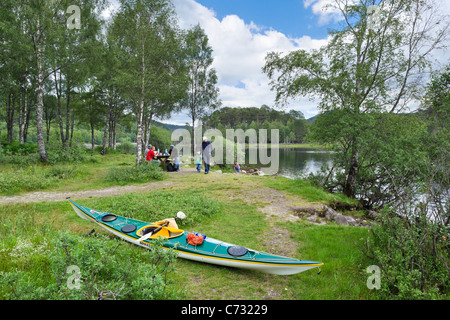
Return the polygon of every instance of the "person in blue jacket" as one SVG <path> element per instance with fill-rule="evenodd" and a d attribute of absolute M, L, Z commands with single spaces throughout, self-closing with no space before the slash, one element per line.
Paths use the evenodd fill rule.
<path fill-rule="evenodd" d="M 212 146 L 210 141 L 208 141 L 206 137 L 203 137 L 202 148 L 202 152 L 203 158 L 205 165 L 205 174 L 207 174 L 209 173 L 211 157 L 212 150 Z"/>

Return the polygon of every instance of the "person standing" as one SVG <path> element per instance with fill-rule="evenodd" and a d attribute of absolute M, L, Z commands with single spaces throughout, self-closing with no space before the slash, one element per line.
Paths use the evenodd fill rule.
<path fill-rule="evenodd" d="M 171 145 L 170 147 L 169 154 L 174 162 L 174 166 L 177 172 L 178 170 L 179 172 L 179 163 L 180 165 L 179 153 L 178 149 L 173 146 L 175 145 Z"/>
<path fill-rule="evenodd" d="M 197 152 L 197 154 L 195 162 L 196 168 L 199 173 L 201 172 L 201 166 L 202 162 L 201 153 L 199 152 Z"/>
<path fill-rule="evenodd" d="M 208 141 L 206 137 L 203 137 L 202 148 L 202 152 L 203 158 L 205 165 L 205 174 L 207 174 L 209 173 L 211 157 L 212 149 L 212 145 L 210 141 Z"/>

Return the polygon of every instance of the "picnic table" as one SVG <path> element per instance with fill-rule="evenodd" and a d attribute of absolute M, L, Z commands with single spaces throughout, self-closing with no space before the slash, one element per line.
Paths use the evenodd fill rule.
<path fill-rule="evenodd" d="M 171 156 L 169 155 L 158 155 L 157 154 L 156 159 L 160 161 L 164 161 L 164 162 Z"/>

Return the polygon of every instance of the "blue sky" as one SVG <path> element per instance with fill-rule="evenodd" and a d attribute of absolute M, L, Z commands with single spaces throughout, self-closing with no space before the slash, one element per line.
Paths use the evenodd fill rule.
<path fill-rule="evenodd" d="M 270 90 L 269 79 L 262 71 L 266 55 L 271 51 L 286 52 L 301 49 L 317 49 L 327 43 L 328 29 L 336 22 L 333 13 L 322 11 L 322 7 L 331 0 L 285 0 L 279 1 L 267 0 L 173 0 L 179 20 L 180 27 L 187 29 L 198 24 L 204 29 L 209 39 L 209 43 L 213 49 L 214 66 L 218 75 L 218 85 L 223 106 L 234 107 L 259 107 L 264 104 L 275 108 L 275 93 Z M 300 97 L 286 107 L 286 111 L 293 109 L 303 112 L 305 119 L 317 115 L 317 102 L 310 100 L 306 97 Z M 178 124 L 183 124 L 189 121 L 186 111 L 173 116 L 167 122 Z"/>
<path fill-rule="evenodd" d="M 322 37 L 326 37 L 327 33 L 326 26 L 318 26 L 318 18 L 312 11 L 311 7 L 305 8 L 303 0 L 283 0 L 281 1 L 267 0 L 199 0 L 196 1 L 206 7 L 211 8 L 217 13 L 217 17 L 221 20 L 228 15 L 234 14 L 238 16 L 248 23 L 252 21 L 259 26 L 267 28 L 272 28 L 284 34 L 289 37 L 300 37 L 304 35 L 308 35 L 315 38 Z"/>
<path fill-rule="evenodd" d="M 223 106 L 234 107 L 259 107 L 264 104 L 275 108 L 275 93 L 270 90 L 269 80 L 262 70 L 265 63 L 265 57 L 270 52 L 288 53 L 292 51 L 302 49 L 308 51 L 312 49 L 318 49 L 328 43 L 328 30 L 337 27 L 342 18 L 337 11 L 326 6 L 334 1 L 332 0 L 172 0 L 181 28 L 188 29 L 198 24 L 204 29 L 209 39 L 209 43 L 213 50 L 214 61 L 212 66 L 217 71 L 220 96 Z M 307 119 L 319 114 L 317 101 L 308 97 L 299 97 L 291 101 L 286 107 L 285 112 L 293 109 L 302 112 Z M 186 110 L 162 121 L 169 123 L 183 125 L 190 121 Z M 450 0 L 426 0 L 438 2 L 434 7 L 443 12 L 450 12 Z M 441 51 L 435 59 L 445 63 L 449 60 L 448 51 Z M 114 7 L 118 8 L 118 0 L 111 0 Z"/>
<path fill-rule="evenodd" d="M 275 108 L 275 93 L 270 90 L 269 80 L 262 70 L 265 63 L 265 56 L 272 51 L 287 53 L 294 50 L 302 49 L 306 50 L 317 49 L 327 44 L 327 30 L 337 21 L 335 13 L 323 10 L 324 5 L 328 4 L 331 0 L 176 0 L 172 0 L 181 28 L 188 29 L 198 24 L 204 29 L 209 39 L 209 43 L 213 50 L 214 61 L 212 66 L 217 71 L 220 96 L 223 106 L 234 107 L 259 107 L 264 104 Z M 311 100 L 306 97 L 299 97 L 287 106 L 285 112 L 294 109 L 302 112 L 307 119 L 318 114 L 317 101 Z M 169 123 L 183 125 L 190 121 L 186 110 L 162 121 Z M 116 10 L 119 6 L 118 0 L 110 0 L 112 5 L 105 13 L 106 17 L 110 15 L 110 10 Z"/>

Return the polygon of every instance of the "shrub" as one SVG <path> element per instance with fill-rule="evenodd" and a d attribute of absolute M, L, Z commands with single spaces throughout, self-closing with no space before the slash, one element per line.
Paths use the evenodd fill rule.
<path fill-rule="evenodd" d="M 164 178 L 164 174 L 160 167 L 151 163 L 145 163 L 138 166 L 124 167 L 126 166 L 118 167 L 114 167 L 110 169 L 105 178 L 108 181 L 123 185 L 132 182 L 143 182 L 151 180 L 161 180 Z"/>
<path fill-rule="evenodd" d="M 52 178 L 65 179 L 73 177 L 77 175 L 80 171 L 77 167 L 78 166 L 74 165 L 70 167 L 62 166 L 54 166 L 50 167 L 46 172 L 45 170 L 44 176 L 48 178 Z"/>
<path fill-rule="evenodd" d="M 449 275 L 450 255 L 448 240 L 448 231 L 437 223 L 428 220 L 425 213 L 412 218 L 397 215 L 387 209 L 378 219 L 378 225 L 373 228 L 365 246 L 364 252 L 381 268 L 381 285 L 380 294 L 382 298 L 417 299 L 432 299 L 439 298 L 441 294 L 448 294 L 450 279 Z"/>
<path fill-rule="evenodd" d="M 16 155 L 16 154 L 25 155 L 33 154 L 38 152 L 37 143 L 24 143 L 22 144 L 17 141 L 13 141 L 12 143 L 8 143 L 1 141 L 2 147 L 2 151 L 7 154 L 11 154 Z"/>
<path fill-rule="evenodd" d="M 98 300 L 111 300 L 124 299 L 128 300 L 171 299 L 179 299 L 181 292 L 170 286 L 172 282 L 167 275 L 172 271 L 176 258 L 176 251 L 162 249 L 161 243 L 157 243 L 151 250 L 142 250 L 142 248 L 131 248 L 127 243 L 124 247 L 122 240 L 109 239 L 105 236 L 81 237 L 62 232 L 49 238 L 48 244 L 44 242 L 43 247 L 36 255 L 45 256 L 31 268 L 24 268 L 20 270 L 1 272 L 0 283 L 2 284 L 3 298 L 8 299 L 32 299 L 73 300 L 77 299 Z M 20 249 L 12 248 L 8 253 L 26 250 L 22 244 Z M 27 246 L 27 255 L 31 254 L 32 246 Z"/>
<path fill-rule="evenodd" d="M 123 142 L 118 145 L 116 149 L 122 153 L 125 154 L 132 154 L 136 153 L 136 146 L 130 142 Z"/>
<path fill-rule="evenodd" d="M 58 178 L 49 176 L 47 177 L 41 173 L 35 173 L 29 170 L 20 169 L 10 172 L 4 173 L 0 173 L 0 193 L 5 194 L 10 194 L 15 192 L 24 191 L 31 191 L 35 190 L 44 189 L 50 186 L 58 180 Z"/>
<path fill-rule="evenodd" d="M 63 148 L 62 146 L 58 146 L 50 145 L 48 149 L 47 148 L 48 161 L 50 164 L 63 163 L 68 163 L 81 162 L 87 160 L 87 154 L 85 148 L 73 147 L 69 147 Z"/>
<path fill-rule="evenodd" d="M 24 167 L 37 164 L 39 161 L 39 157 L 37 154 L 21 155 L 15 155 L 8 152 L 2 153 L 0 151 L 0 164 L 11 164 L 17 167 Z"/>

